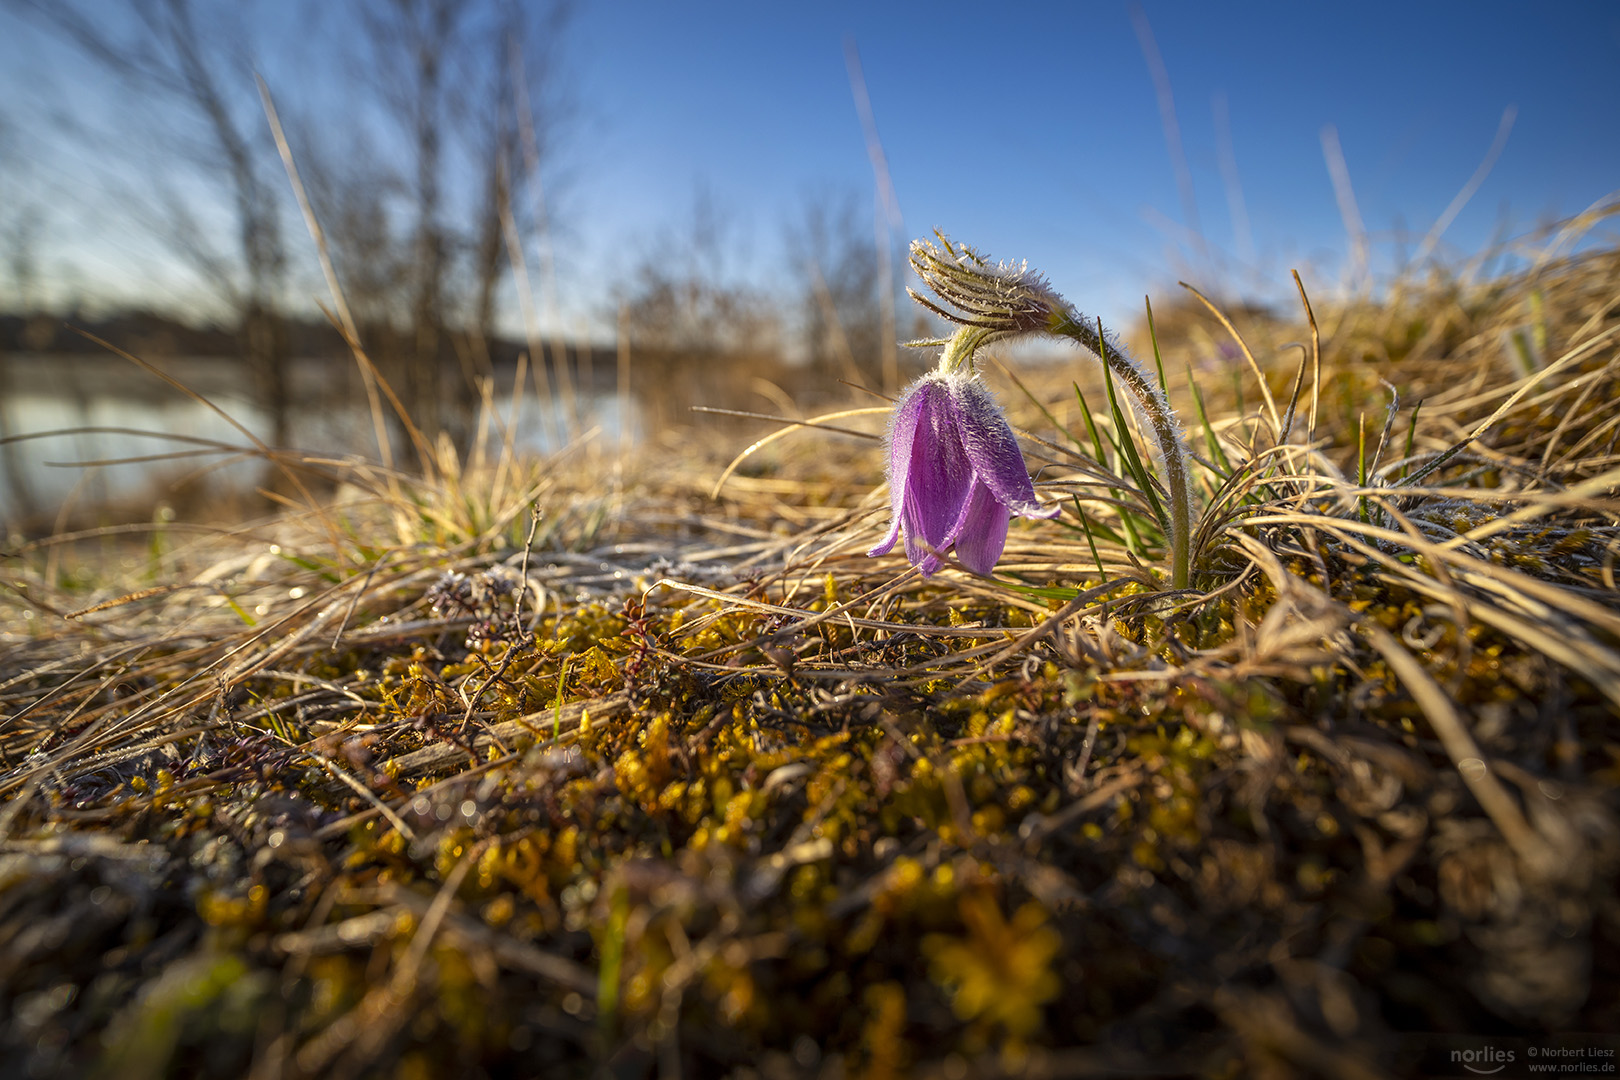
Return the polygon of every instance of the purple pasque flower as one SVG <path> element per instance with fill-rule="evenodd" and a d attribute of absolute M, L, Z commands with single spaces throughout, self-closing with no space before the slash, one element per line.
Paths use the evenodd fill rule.
<path fill-rule="evenodd" d="M 903 530 L 907 558 L 927 577 L 945 565 L 939 556 L 954 546 L 957 559 L 973 572 L 988 576 L 1004 549 L 1011 515 L 1049 520 L 1060 512 L 1058 507 L 1043 507 L 1037 500 L 1021 451 L 1007 422 L 989 390 L 968 373 L 937 370 L 922 376 L 905 391 L 892 413 L 888 436 L 892 518 L 888 536 L 868 553 L 875 556 L 890 552 Z"/>

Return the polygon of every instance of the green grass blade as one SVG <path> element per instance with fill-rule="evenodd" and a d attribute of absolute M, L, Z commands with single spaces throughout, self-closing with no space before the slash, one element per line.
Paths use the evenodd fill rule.
<path fill-rule="evenodd" d="M 1112 542 L 1123 544 L 1134 555 L 1145 558 L 1145 547 L 1136 525 L 1135 516 L 1121 505 L 1117 509 L 1120 515 L 1123 537 L 1109 536 Z M 1101 465 L 1111 468 L 1109 456 L 1104 448 L 1103 434 L 1096 425 L 1084 395 L 1076 383 L 1074 389 L 1093 445 L 1095 460 Z M 1119 488 L 1109 487 L 1108 491 L 1114 499 L 1124 502 L 1124 494 Z M 1124 459 L 1117 442 L 1109 432 L 1108 443 L 1116 449 L 1116 458 Z"/>
<path fill-rule="evenodd" d="M 1230 462 L 1213 430 L 1200 389 L 1189 364 L 1187 368 L 1187 375 L 1199 420 L 1204 430 L 1206 443 L 1209 453 L 1210 460 L 1222 470 L 1223 478 L 1231 475 L 1232 469 Z"/>
<path fill-rule="evenodd" d="M 253 627 L 257 625 L 257 620 L 253 617 L 245 610 L 241 606 L 235 599 L 228 596 L 224 598 L 226 604 L 241 620 L 247 627 Z"/>
<path fill-rule="evenodd" d="M 1150 298 L 1145 295 L 1144 299 L 1151 342 L 1161 391 L 1168 395 L 1168 388 L 1160 349 L 1157 341 L 1156 332 Z"/>
<path fill-rule="evenodd" d="M 1126 467 L 1132 479 L 1144 494 L 1163 534 L 1168 535 L 1169 529 L 1166 517 L 1148 473 L 1139 454 L 1125 417 L 1118 402 L 1111 371 L 1105 356 L 1103 366 L 1106 388 L 1116 431 L 1119 437 L 1119 446 L 1123 453 Z M 1099 324 L 1099 340 L 1101 340 L 1101 328 Z M 1106 340 L 1102 346 L 1106 350 Z"/>
<path fill-rule="evenodd" d="M 1091 411 L 1085 398 L 1077 383 L 1072 384 L 1093 446 L 1095 460 L 1100 464 L 1106 464 L 1106 458 L 1101 437 L 1093 419 Z"/>
<path fill-rule="evenodd" d="M 996 584 L 1019 594 L 1047 600 L 1068 601 L 1073 599 L 1083 590 L 1065 586 L 1032 586 L 1004 577 L 992 577 Z"/>
<path fill-rule="evenodd" d="M 565 692 L 565 687 L 568 670 L 572 655 L 568 655 L 562 662 L 559 672 L 554 708 L 554 721 L 553 740 L 559 739 L 561 735 L 560 729 Z"/>
<path fill-rule="evenodd" d="M 1420 398 L 1414 407 L 1404 445 L 1403 458 L 1407 460 L 1407 464 L 1403 464 L 1401 472 L 1402 479 L 1405 479 L 1410 470 L 1410 460 L 1412 456 L 1415 444 L 1415 435 L 1423 402 Z"/>
<path fill-rule="evenodd" d="M 1085 533 L 1086 539 L 1095 563 L 1099 572 L 1100 583 L 1106 583 L 1108 578 L 1087 517 L 1077 496 L 1073 496 L 1075 508 Z"/>

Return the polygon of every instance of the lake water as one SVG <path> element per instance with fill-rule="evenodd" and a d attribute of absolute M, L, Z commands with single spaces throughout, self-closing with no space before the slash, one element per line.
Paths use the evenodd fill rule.
<path fill-rule="evenodd" d="M 182 478 L 206 472 L 212 490 L 247 489 L 265 479 L 263 462 L 231 451 L 208 450 L 173 436 L 206 439 L 251 451 L 251 441 L 224 416 L 123 360 L 99 358 L 19 357 L 8 357 L 0 404 L 0 431 L 9 436 L 63 432 L 0 445 L 0 523 L 56 512 L 68 498 L 80 509 L 142 500 L 161 501 L 166 489 Z M 378 453 L 370 412 L 361 405 L 343 404 L 294 410 L 290 443 L 297 449 L 324 456 L 359 455 L 376 461 Z M 270 438 L 269 415 L 254 405 L 234 364 L 192 359 L 167 363 L 165 369 L 260 439 Z M 542 404 L 531 390 L 514 404 L 511 373 L 493 403 L 502 424 L 518 419 L 514 441 L 520 451 L 541 453 L 551 450 L 567 429 L 560 405 L 551 406 L 551 424 L 542 423 Z M 609 445 L 616 445 L 626 420 L 615 395 L 594 393 L 580 396 L 578 433 L 595 426 Z M 300 401 L 332 401 L 336 395 L 315 370 L 296 373 L 294 397 Z M 396 461 L 411 459 L 397 432 L 393 436 Z M 498 452 L 499 434 L 493 434 L 491 452 Z"/>

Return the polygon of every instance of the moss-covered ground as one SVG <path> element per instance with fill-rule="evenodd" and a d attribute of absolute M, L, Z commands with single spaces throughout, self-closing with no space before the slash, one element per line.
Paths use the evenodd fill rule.
<path fill-rule="evenodd" d="M 887 519 L 877 442 L 797 427 L 746 459 L 711 496 L 726 462 L 690 431 L 648 441 L 624 458 L 587 441 L 545 462 L 424 452 L 421 475 L 285 456 L 280 465 L 331 496 L 283 480 L 286 512 L 236 528 L 154 524 L 133 563 L 100 557 L 99 536 L 13 541 L 0 573 L 0 1072 L 34 1076 L 966 1076 L 1418 1074 L 1434 1037 L 1620 1031 L 1620 502 L 1620 254 L 1607 250 L 1482 284 L 1438 278 L 1366 304 L 1234 319 L 1235 336 L 1196 305 L 1160 315 L 1157 350 L 1201 471 L 1192 589 L 1167 590 L 1155 502 L 1120 451 L 1132 436 L 1081 362 L 989 375 L 1023 429 L 1039 492 L 1066 505 L 1056 522 L 1017 522 L 993 581 L 953 568 L 923 580 L 898 557 L 867 558 Z M 834 421 L 879 433 L 880 416 Z"/>

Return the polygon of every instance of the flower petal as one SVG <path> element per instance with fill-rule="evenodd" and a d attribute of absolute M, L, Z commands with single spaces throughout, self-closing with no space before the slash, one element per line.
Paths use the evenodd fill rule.
<path fill-rule="evenodd" d="M 887 535 L 881 543 L 868 551 L 868 556 L 887 555 L 899 537 L 903 516 L 904 501 L 911 465 L 912 448 L 919 422 L 927 403 L 927 394 L 922 380 L 918 380 L 904 393 L 891 413 L 887 439 L 889 449 L 888 476 L 891 492 L 891 524 Z"/>
<path fill-rule="evenodd" d="M 941 377 L 926 377 L 915 386 L 922 401 L 912 438 L 902 506 L 902 515 L 908 559 L 926 575 L 937 571 L 943 564 L 933 551 L 944 552 L 952 544 L 973 488 L 973 470 L 960 438 L 959 405 Z"/>
<path fill-rule="evenodd" d="M 960 380 L 952 388 L 959 424 L 960 438 L 974 473 L 1010 511 L 1024 517 L 1045 519 L 1057 516 L 1061 508 L 1057 506 L 1045 507 L 1038 502 L 1021 452 L 1011 429 L 989 390 L 976 380 Z"/>
<path fill-rule="evenodd" d="M 1004 550 L 1011 513 L 986 485 L 976 480 L 955 544 L 955 552 L 960 562 L 975 573 L 988 576 Z"/>
<path fill-rule="evenodd" d="M 868 550 L 867 554 L 872 557 L 884 555 L 890 551 L 899 538 L 901 527 L 901 516 L 897 513 L 893 513 L 890 528 L 884 539 L 879 544 Z"/>

